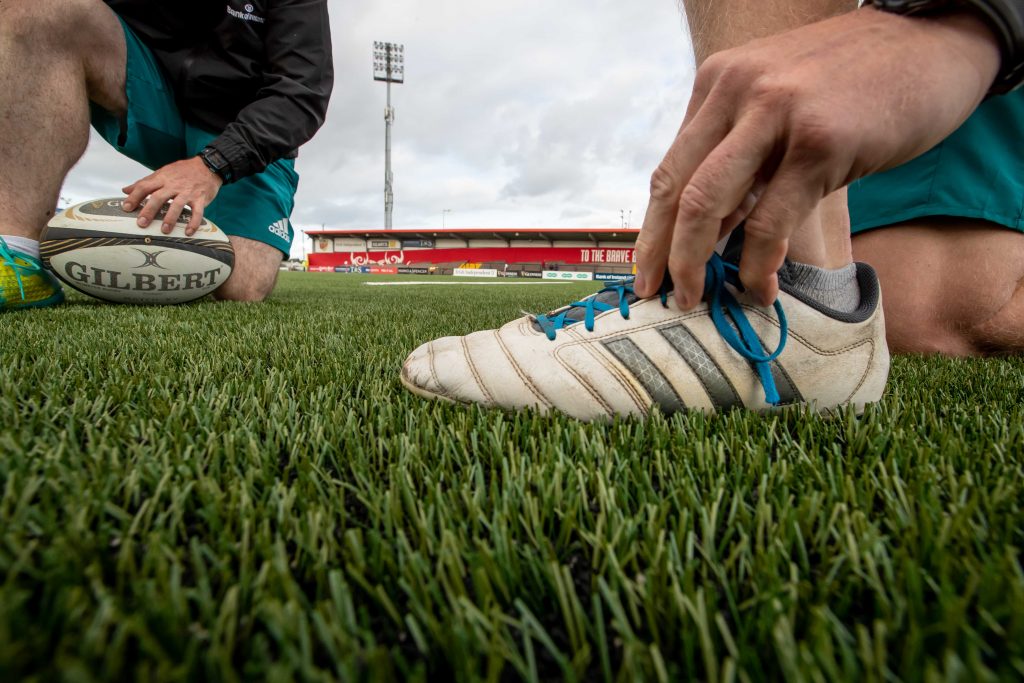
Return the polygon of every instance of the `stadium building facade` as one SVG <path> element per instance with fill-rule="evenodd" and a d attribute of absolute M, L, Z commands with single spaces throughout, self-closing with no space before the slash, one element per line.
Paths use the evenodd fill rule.
<path fill-rule="evenodd" d="M 448 275 L 459 269 L 495 270 L 500 274 L 539 275 L 545 271 L 584 272 L 622 276 L 635 271 L 635 243 L 639 230 L 618 228 L 576 229 L 521 228 L 517 229 L 453 229 L 431 230 L 414 229 L 372 230 L 319 230 L 305 231 L 313 239 L 313 251 L 309 257 L 309 269 L 320 271 L 341 271 L 359 269 L 365 272 L 431 272 Z"/>

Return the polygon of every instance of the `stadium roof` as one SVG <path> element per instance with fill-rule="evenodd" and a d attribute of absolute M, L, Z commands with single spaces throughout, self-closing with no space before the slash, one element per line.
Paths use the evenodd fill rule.
<path fill-rule="evenodd" d="M 376 238 L 461 239 L 468 237 L 491 237 L 507 241 L 514 239 L 540 239 L 552 242 L 588 239 L 595 241 L 620 241 L 626 243 L 635 242 L 640 230 L 636 228 L 510 228 L 505 229 L 483 228 L 461 228 L 457 229 L 390 229 L 336 229 L 304 230 L 306 234 L 311 236 Z"/>

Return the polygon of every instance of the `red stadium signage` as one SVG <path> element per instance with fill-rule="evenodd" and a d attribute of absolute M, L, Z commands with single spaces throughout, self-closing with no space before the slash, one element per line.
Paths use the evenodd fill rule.
<path fill-rule="evenodd" d="M 546 263 L 610 265 L 628 265 L 635 262 L 635 248 L 529 247 L 471 247 L 467 248 L 455 248 L 349 252 L 315 253 L 310 255 L 310 264 L 321 266 L 386 266 L 449 263 L 506 263 L 511 264 L 532 263 L 541 264 Z"/>
<path fill-rule="evenodd" d="M 593 248 L 593 249 L 580 249 L 580 263 L 608 264 L 630 264 L 635 262 L 635 249 L 629 248 Z"/>

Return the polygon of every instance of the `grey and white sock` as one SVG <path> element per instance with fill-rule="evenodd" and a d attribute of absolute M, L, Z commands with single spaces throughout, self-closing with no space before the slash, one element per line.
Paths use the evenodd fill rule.
<path fill-rule="evenodd" d="M 861 294 L 857 278 L 857 268 L 853 263 L 838 269 L 826 269 L 802 263 L 787 261 L 779 273 L 780 279 L 785 281 L 791 289 L 795 290 L 831 309 L 845 313 L 851 313 L 859 307 Z"/>
<path fill-rule="evenodd" d="M 11 249 L 30 255 L 38 259 L 39 257 L 39 241 L 27 238 L 18 236 L 0 235 Z"/>

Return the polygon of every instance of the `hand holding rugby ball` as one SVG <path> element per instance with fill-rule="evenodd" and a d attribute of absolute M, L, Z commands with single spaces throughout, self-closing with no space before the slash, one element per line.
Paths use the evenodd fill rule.
<path fill-rule="evenodd" d="M 40 255 L 43 262 L 65 284 L 92 297 L 115 303 L 164 305 L 185 303 L 202 297 L 214 291 L 229 278 L 234 262 L 234 253 L 227 235 L 205 218 L 196 233 L 189 238 L 184 232 L 191 214 L 185 210 L 170 233 L 162 234 L 157 221 L 147 230 L 136 225 L 138 211 L 124 212 L 121 198 L 108 198 L 82 203 L 68 208 L 55 216 L 44 230 L 40 242 Z"/>

